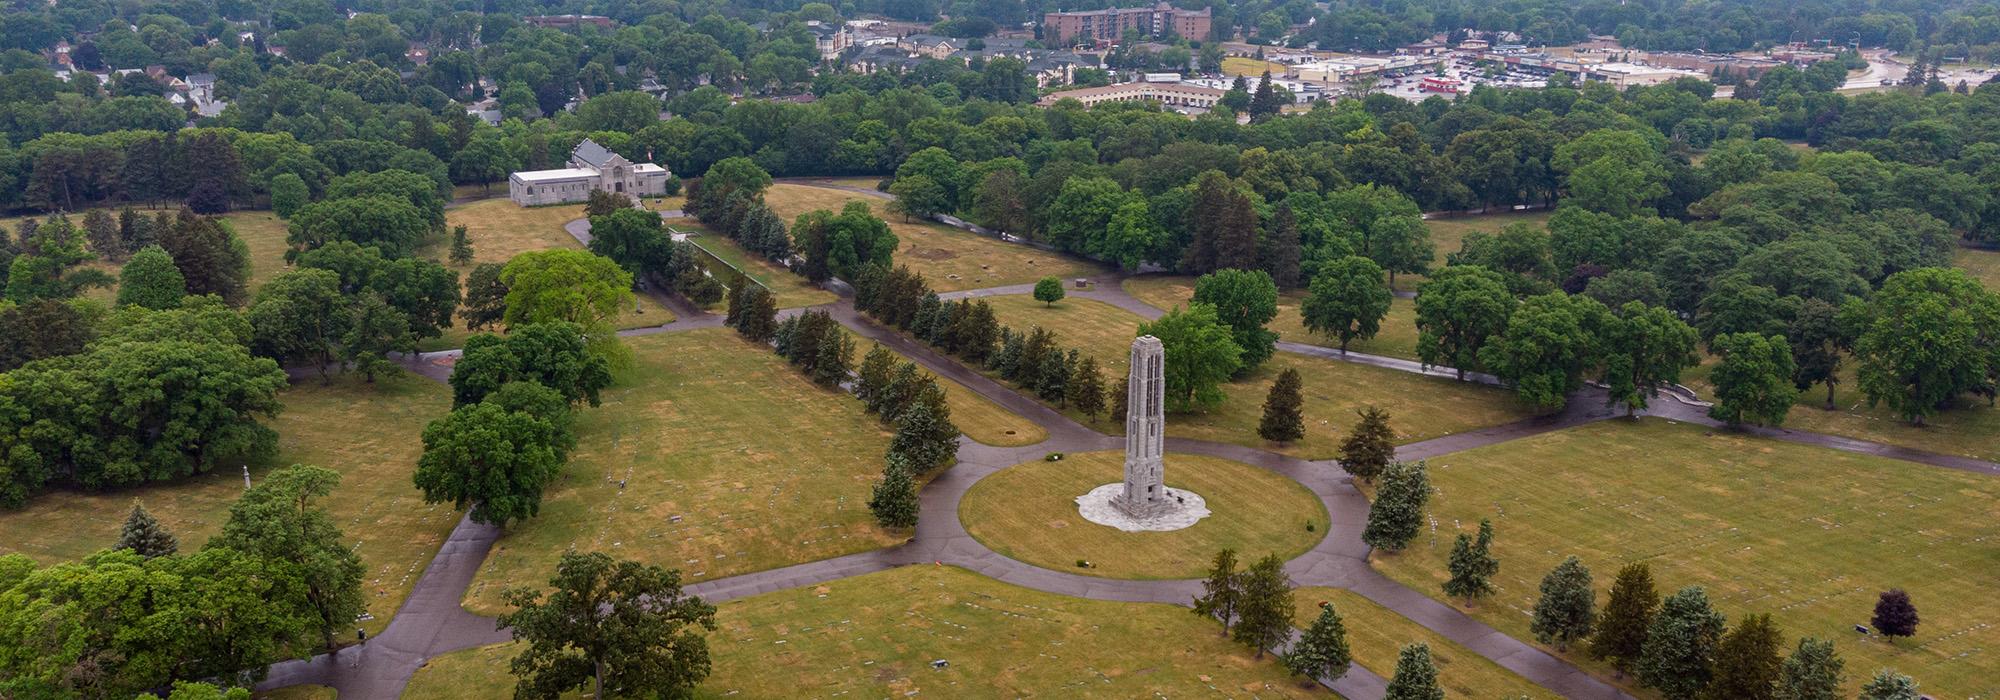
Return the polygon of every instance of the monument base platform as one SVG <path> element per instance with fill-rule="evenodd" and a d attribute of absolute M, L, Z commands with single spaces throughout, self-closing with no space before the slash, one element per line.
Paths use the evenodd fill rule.
<path fill-rule="evenodd" d="M 1211 514 L 1201 496 L 1189 491 L 1164 486 L 1165 499 L 1153 507 L 1144 509 L 1138 513 L 1131 513 L 1119 503 L 1125 485 L 1116 482 L 1100 486 L 1075 499 L 1081 515 L 1090 522 L 1129 532 L 1152 531 L 1171 531 L 1187 528 Z"/>

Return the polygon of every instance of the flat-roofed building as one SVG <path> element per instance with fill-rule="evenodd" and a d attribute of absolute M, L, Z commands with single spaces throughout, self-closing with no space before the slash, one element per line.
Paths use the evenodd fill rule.
<path fill-rule="evenodd" d="M 1093 41 L 1116 41 L 1131 29 L 1148 35 L 1157 36 L 1170 33 L 1194 40 L 1205 40 L 1211 32 L 1211 9 L 1206 7 L 1199 10 L 1183 10 L 1163 1 L 1152 7 L 1124 8 L 1070 12 L 1055 12 L 1046 14 L 1042 25 L 1044 41 L 1063 46 L 1078 37 Z"/>
<path fill-rule="evenodd" d="M 521 206 L 531 206 L 577 202 L 586 200 L 593 189 L 621 193 L 636 197 L 664 195 L 670 172 L 663 167 L 650 163 L 634 163 L 586 138 L 574 148 L 566 167 L 561 169 L 514 172 L 509 177 L 509 198 Z"/>
<path fill-rule="evenodd" d="M 1181 111 L 1213 109 L 1227 90 L 1179 83 L 1131 82 L 1106 86 L 1056 92 L 1044 96 L 1037 104 L 1047 106 L 1063 99 L 1075 99 L 1087 106 L 1113 101 L 1140 101 L 1151 100 Z"/>

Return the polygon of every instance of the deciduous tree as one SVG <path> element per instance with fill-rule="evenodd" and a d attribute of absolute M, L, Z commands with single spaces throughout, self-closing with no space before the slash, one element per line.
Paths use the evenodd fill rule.
<path fill-rule="evenodd" d="M 204 550 L 228 548 L 287 564 L 305 585 L 305 596 L 317 616 L 312 626 L 320 633 L 326 648 L 333 649 L 335 633 L 345 631 L 366 607 L 361 588 L 364 567 L 331 515 L 315 503 L 330 494 L 341 478 L 337 472 L 319 467 L 296 465 L 266 474 L 262 482 L 245 491 L 233 506 L 221 532 L 204 544 Z"/>
<path fill-rule="evenodd" d="M 1919 622 L 1919 616 L 1907 593 L 1900 589 L 1891 589 L 1881 593 L 1874 609 L 1870 624 L 1880 633 L 1892 639 L 1896 637 L 1909 637 L 1914 635 Z"/>
<path fill-rule="evenodd" d="M 1722 361 L 1710 376 L 1715 388 L 1716 402 L 1709 412 L 1710 416 L 1734 426 L 1749 423 L 1776 426 L 1782 423 L 1799 393 L 1791 379 L 1795 372 L 1791 352 L 1784 336 L 1766 337 L 1749 333 L 1736 333 L 1717 337 L 1712 349 L 1722 356 Z"/>
<path fill-rule="evenodd" d="M 1138 329 L 1139 335 L 1150 335 L 1162 340 L 1165 356 L 1164 378 L 1166 399 L 1170 408 L 1180 411 L 1212 407 L 1221 403 L 1224 396 L 1218 387 L 1239 369 L 1242 353 L 1229 328 L 1218 319 L 1216 309 L 1208 304 L 1194 303 L 1187 307 L 1171 310 L 1155 321 L 1141 324 Z"/>
<path fill-rule="evenodd" d="M 1277 314 L 1277 288 L 1269 274 L 1261 270 L 1223 269 L 1202 276 L 1196 280 L 1191 306 L 1205 304 L 1214 308 L 1217 319 L 1229 327 L 1235 343 L 1241 350 L 1238 374 L 1250 372 L 1272 356 L 1277 334 L 1264 327 Z"/>
<path fill-rule="evenodd" d="M 1351 340 L 1372 338 L 1379 332 L 1381 321 L 1391 307 L 1392 295 L 1383 277 L 1382 269 L 1372 260 L 1359 256 L 1349 256 L 1323 266 L 1311 282 L 1308 295 L 1301 305 L 1300 311 L 1308 331 L 1329 333 L 1339 340 L 1340 350 L 1345 353 Z"/>
<path fill-rule="evenodd" d="M 606 688 L 629 697 L 684 697 L 710 673 L 710 657 L 701 630 L 715 630 L 714 607 L 683 591 L 679 572 L 631 561 L 616 561 L 600 552 L 563 554 L 546 594 L 525 587 L 508 590 L 506 600 L 517 609 L 501 617 L 500 626 L 510 628 L 515 639 L 527 645 L 510 665 L 510 672 L 518 678 L 516 697 L 550 700 L 590 685 L 593 697 L 606 698 Z"/>
<path fill-rule="evenodd" d="M 1480 369 L 1480 351 L 1489 338 L 1501 334 L 1506 328 L 1516 302 L 1498 274 L 1484 268 L 1473 266 L 1450 266 L 1441 271 L 1422 286 L 1415 301 L 1416 321 L 1419 331 L 1418 354 L 1424 365 L 1449 365 L 1455 369 L 1459 379 L 1463 381 L 1466 371 Z"/>
<path fill-rule="evenodd" d="M 161 247 L 155 245 L 146 247 L 135 253 L 120 272 L 117 305 L 134 305 L 150 309 L 163 309 L 176 307 L 187 293 L 186 281 L 169 254 Z"/>
<path fill-rule="evenodd" d="M 1065 291 L 1060 280 L 1052 275 L 1038 280 L 1033 289 L 1033 299 L 1045 302 L 1045 307 L 1063 299 L 1066 295 Z"/>
<path fill-rule="evenodd" d="M 569 442 L 567 405 L 559 393 L 538 383 L 515 381 L 478 403 L 459 407 L 427 426 L 422 435 L 424 450 L 412 479 L 428 503 L 451 502 L 456 509 L 470 508 L 473 521 L 505 527 L 514 520 L 524 520 L 538 515 L 544 489 L 554 480 L 564 462 Z M 541 396 L 539 402 L 531 397 L 505 397 L 510 392 Z M 537 403 L 555 407 L 538 412 L 530 407 Z"/>

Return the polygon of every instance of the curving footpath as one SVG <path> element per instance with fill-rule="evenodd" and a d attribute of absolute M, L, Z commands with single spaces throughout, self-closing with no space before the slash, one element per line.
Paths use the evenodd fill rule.
<path fill-rule="evenodd" d="M 852 332 L 875 341 L 1046 429 L 1044 442 L 1022 447 L 995 447 L 961 438 L 957 463 L 936 476 L 919 493 L 924 514 L 909 541 L 895 547 L 692 584 L 687 591 L 715 603 L 910 565 L 954 565 L 1014 585 L 1057 594 L 1100 600 L 1188 605 L 1201 589 L 1200 580 L 1124 580 L 1093 577 L 1041 568 L 1001 556 L 972 538 L 957 517 L 961 499 L 978 480 L 1013 465 L 1040 459 L 1048 453 L 1120 449 L 1124 439 L 1099 433 L 903 335 L 873 323 L 845 301 L 821 306 Z M 1230 459 L 1284 474 L 1319 496 L 1331 518 L 1326 536 L 1312 549 L 1287 563 L 1287 571 L 1296 584 L 1349 589 L 1555 692 L 1571 698 L 1632 698 L 1628 694 L 1532 645 L 1506 635 L 1429 596 L 1387 578 L 1367 565 L 1369 549 L 1359 538 L 1369 504 L 1333 461 L 1308 461 L 1245 446 L 1169 438 L 1167 450 Z M 338 652 L 274 665 L 260 691 L 304 683 L 333 686 L 343 698 L 396 698 L 423 662 L 436 655 L 512 639 L 493 619 L 465 612 L 458 604 L 500 531 L 462 519 L 386 630 L 373 640 Z M 1598 389 L 1587 389 L 1573 396 L 1564 412 L 1404 445 L 1397 449 L 1399 459 L 1428 458 L 1616 417 Z M 2000 476 L 2000 464 L 1800 431 L 1753 430 L 1756 435 Z M 1453 377 L 1453 371 L 1401 360 L 1281 341 L 1281 351 L 1437 376 Z M 1162 312 L 1123 292 L 1120 275 L 1107 275 L 1074 296 L 1098 300 L 1155 319 Z M 1318 679 L 1345 697 L 1361 700 L 1381 697 L 1387 682 L 1378 674 L 1355 665 L 1344 677 Z M 675 310 L 681 319 L 665 326 L 621 331 L 623 337 L 721 326 L 720 317 L 688 306 Z M 398 358 L 417 373 L 442 381 L 448 378 L 457 350 Z M 1718 426 L 1700 408 L 1664 398 L 1642 413 L 1693 423 Z M 959 298 L 1028 293 L 1030 285 L 1018 285 L 940 295 Z M 1497 384 L 1495 377 L 1474 374 L 1468 380 Z"/>

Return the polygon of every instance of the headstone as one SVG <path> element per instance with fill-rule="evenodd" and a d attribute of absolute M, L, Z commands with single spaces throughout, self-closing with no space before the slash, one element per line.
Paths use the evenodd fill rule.
<path fill-rule="evenodd" d="M 1112 500 L 1112 504 L 1132 518 L 1147 518 L 1161 514 L 1173 506 L 1163 482 L 1164 406 L 1164 349 L 1160 340 L 1152 336 L 1140 336 L 1131 345 L 1126 435 L 1127 441 L 1122 491 Z"/>

